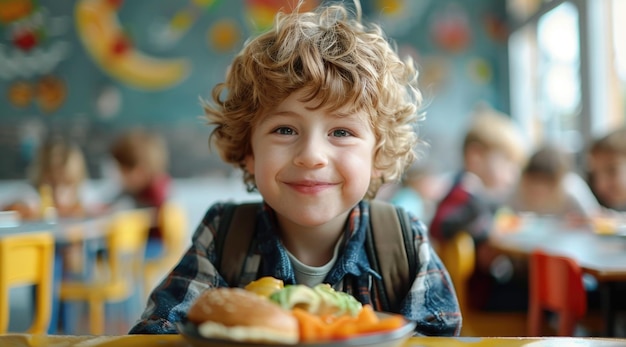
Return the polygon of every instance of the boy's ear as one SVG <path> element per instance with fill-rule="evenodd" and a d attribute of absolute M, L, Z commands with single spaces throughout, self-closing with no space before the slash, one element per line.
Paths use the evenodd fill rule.
<path fill-rule="evenodd" d="M 244 157 L 245 168 L 246 170 L 249 174 L 254 175 L 255 162 L 254 155 L 253 154 L 249 154 Z"/>
<path fill-rule="evenodd" d="M 466 168 L 470 171 L 473 171 L 480 167 L 484 164 L 483 160 L 485 153 L 485 149 L 482 145 L 475 143 L 471 143 L 466 147 L 464 155 L 464 160 Z"/>
<path fill-rule="evenodd" d="M 383 171 L 375 167 L 373 167 L 372 172 L 372 178 L 380 179 L 383 175 Z"/>

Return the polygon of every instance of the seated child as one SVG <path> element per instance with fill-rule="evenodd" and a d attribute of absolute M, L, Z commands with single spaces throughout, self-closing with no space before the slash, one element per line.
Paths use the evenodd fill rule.
<path fill-rule="evenodd" d="M 86 203 L 83 186 L 88 176 L 84 155 L 79 146 L 72 142 L 61 137 L 51 136 L 43 140 L 39 146 L 33 161 L 28 170 L 28 174 L 31 187 L 19 193 L 19 197 L 2 209 L 17 211 L 23 220 L 31 220 L 84 217 L 90 212 Z M 83 273 L 86 267 L 85 248 L 82 241 L 78 240 L 55 244 L 55 258 L 53 270 L 53 280 L 56 284 L 63 276 L 72 276 Z M 51 319 L 48 333 L 56 332 L 61 307 L 57 297 L 53 295 Z"/>
<path fill-rule="evenodd" d="M 414 165 L 404 174 L 400 184 L 393 192 L 389 200 L 390 203 L 403 208 L 416 216 L 426 223 L 430 220 L 434 211 L 435 202 L 439 200 L 437 197 L 439 191 L 444 189 L 438 189 L 442 184 L 438 183 L 428 167 Z"/>
<path fill-rule="evenodd" d="M 11 203 L 3 207 L 3 210 L 13 210 L 18 212 L 23 220 L 29 220 L 62 217 L 79 217 L 84 216 L 85 210 L 83 203 L 82 187 L 87 177 L 87 170 L 83 153 L 78 146 L 60 137 L 49 137 L 42 142 L 38 149 L 33 162 L 29 168 L 29 179 L 32 189 L 20 192 L 18 197 Z"/>
<path fill-rule="evenodd" d="M 610 209 L 617 211 L 626 211 L 626 127 L 613 131 L 605 136 L 594 141 L 589 150 L 588 162 L 590 175 L 590 185 L 592 190 L 602 205 Z"/>
<path fill-rule="evenodd" d="M 141 129 L 134 129 L 123 133 L 116 138 L 110 148 L 110 152 L 119 169 L 123 191 L 116 197 L 115 201 L 119 201 L 126 197 L 130 198 L 133 208 L 156 207 L 155 215 L 158 215 L 159 209 L 168 199 L 170 190 L 170 177 L 167 171 L 168 161 L 168 153 L 165 142 L 158 134 Z M 159 255 L 163 250 L 161 230 L 156 224 L 156 218 L 149 232 L 146 254 L 146 258 L 153 258 Z"/>
<path fill-rule="evenodd" d="M 381 300 L 373 286 L 378 280 L 364 248 L 366 228 L 369 223 L 369 201 L 384 181 L 397 179 L 415 157 L 414 146 L 418 143 L 414 128 L 420 102 L 415 65 L 410 59 L 401 60 L 378 26 L 363 24 L 358 17 L 354 20 L 342 5 L 320 6 L 315 12 L 279 14 L 272 29 L 248 41 L 241 52 L 235 57 L 226 79 L 213 89 L 211 102 L 205 103 L 205 110 L 214 128 L 210 138 L 224 160 L 243 169 L 245 183 L 252 189 L 258 189 L 264 203 L 258 211 L 251 245 L 245 254 L 246 264 L 238 282 L 227 283 L 221 273 L 216 249 L 221 240 L 216 239 L 223 218 L 224 204 L 218 203 L 210 207 L 192 239 L 192 245 L 172 272 L 151 293 L 145 312 L 130 333 L 176 333 L 175 322 L 185 321 L 191 304 L 204 290 L 219 287 L 244 286 L 251 280 L 270 275 L 288 284 L 302 283 L 313 286 L 322 282 L 356 297 L 360 302 L 378 307 Z M 398 313 L 417 323 L 416 333 L 432 335 L 451 335 L 459 333 L 461 320 L 457 300 L 447 272 L 430 246 L 424 225 L 413 217 L 409 226 L 416 240 L 412 244 L 419 260 L 411 288 L 399 303 Z"/>
<path fill-rule="evenodd" d="M 449 191 L 439 203 L 430 226 L 430 234 L 441 245 L 461 231 L 468 232 L 474 240 L 476 248 L 476 270 L 469 286 L 471 292 L 468 296 L 476 308 L 493 309 L 501 309 L 500 303 L 492 303 L 488 300 L 500 301 L 491 288 L 499 282 L 507 282 L 510 278 L 510 272 L 492 274 L 492 269 L 499 268 L 493 260 L 498 259 L 499 264 L 502 258 L 486 242 L 492 229 L 495 212 L 501 206 L 516 183 L 525 158 L 525 152 L 520 133 L 518 129 L 509 117 L 490 109 L 481 109 L 474 115 L 464 139 L 462 148 L 463 158 L 463 169 L 457 174 Z M 521 305 L 510 309 L 522 309 L 525 303 L 508 299 L 509 303 Z M 522 288 L 517 292 L 527 297 L 527 292 Z"/>
<path fill-rule="evenodd" d="M 606 209 L 602 213 L 610 217 L 620 216 L 622 220 L 626 220 L 623 212 L 626 212 L 626 126 L 612 131 L 604 136 L 593 141 L 589 149 L 588 156 L 588 161 L 590 177 L 590 186 L 600 202 Z M 619 295 L 617 301 L 614 306 L 619 310 L 626 310 L 626 299 Z M 621 293 L 626 292 L 626 284 L 622 283 L 617 283 L 614 289 L 616 293 Z M 626 320 L 626 318 L 621 317 L 621 321 Z M 614 228 L 613 224 L 610 228 Z"/>
<path fill-rule="evenodd" d="M 570 161 L 566 153 L 555 146 L 547 145 L 537 150 L 530 158 L 523 170 L 516 192 L 511 199 L 509 205 L 515 212 L 530 212 L 540 215 L 572 220 L 575 219 L 583 221 L 586 219 L 586 212 L 582 206 L 570 192 L 565 184 L 565 177 L 570 171 Z"/>

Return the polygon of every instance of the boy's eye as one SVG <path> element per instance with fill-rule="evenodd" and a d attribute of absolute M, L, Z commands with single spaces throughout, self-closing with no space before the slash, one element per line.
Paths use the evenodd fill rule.
<path fill-rule="evenodd" d="M 352 135 L 350 132 L 344 129 L 336 129 L 331 132 L 332 136 L 339 137 L 347 137 Z"/>
<path fill-rule="evenodd" d="M 274 130 L 274 132 L 280 135 L 291 135 L 295 134 L 295 132 L 292 128 L 286 127 L 279 127 Z"/>

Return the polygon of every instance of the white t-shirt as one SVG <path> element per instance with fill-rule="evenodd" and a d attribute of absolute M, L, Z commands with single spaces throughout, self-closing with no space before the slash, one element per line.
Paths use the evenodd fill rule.
<path fill-rule="evenodd" d="M 343 235 L 338 241 L 334 249 L 333 256 L 328 263 L 321 266 L 310 266 L 301 262 L 292 254 L 287 249 L 287 254 L 293 267 L 297 284 L 303 284 L 312 287 L 322 283 L 328 273 L 338 259 L 338 253 L 341 243 L 342 245 Z"/>

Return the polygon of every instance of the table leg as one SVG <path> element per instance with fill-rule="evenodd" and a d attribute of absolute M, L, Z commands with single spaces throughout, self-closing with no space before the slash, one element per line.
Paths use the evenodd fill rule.
<path fill-rule="evenodd" d="M 63 261 L 61 254 L 55 250 L 53 269 L 53 278 L 51 300 L 51 314 L 50 321 L 48 329 L 48 334 L 57 334 L 58 330 L 60 312 L 60 308 L 59 291 L 61 279 L 62 279 Z"/>
<path fill-rule="evenodd" d="M 602 309 L 605 322 L 605 329 L 604 333 L 605 337 L 615 337 L 615 316 L 616 312 L 613 301 L 615 283 L 610 281 L 606 282 L 601 282 L 601 291 Z"/>
<path fill-rule="evenodd" d="M 100 239 L 94 240 L 85 240 L 80 242 L 80 253 L 78 259 L 80 263 L 78 268 L 74 269 L 70 267 L 66 267 L 62 276 L 63 279 L 71 281 L 88 281 L 92 279 L 94 275 L 94 270 L 96 266 L 97 251 L 102 248 Z M 86 302 L 61 301 L 59 307 L 57 316 L 59 321 L 58 325 L 60 326 L 63 333 L 69 335 L 75 335 L 82 332 L 84 328 L 85 318 L 84 314 Z M 76 247 L 76 245 L 73 246 L 69 245 L 71 247 Z M 64 247 L 68 247 L 67 243 Z M 60 248 L 62 253 L 62 245 Z"/>

